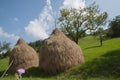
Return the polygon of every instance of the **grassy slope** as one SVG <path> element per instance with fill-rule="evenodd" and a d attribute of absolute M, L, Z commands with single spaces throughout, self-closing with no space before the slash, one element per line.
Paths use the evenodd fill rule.
<path fill-rule="evenodd" d="M 41 71 L 40 73 L 36 67 L 36 69 L 32 69 L 26 72 L 27 73 L 22 76 L 25 77 L 21 80 L 62 80 L 60 79 L 65 80 L 118 80 L 116 79 L 120 80 L 120 61 L 120 38 L 110 39 L 103 42 L 103 46 L 101 47 L 99 46 L 99 42 L 98 40 L 93 38 L 94 37 L 87 37 L 85 38 L 84 38 L 79 41 L 79 45 L 80 45 L 83 51 L 85 58 L 85 62 L 82 66 L 78 66 L 71 69 L 59 75 L 50 77 L 46 77 Z M 8 57 L 7 59 L 0 60 L 0 75 L 4 72 L 2 71 L 5 70 L 7 66 L 8 61 Z M 9 76 L 1 80 L 8 80 L 9 77 L 9 80 L 13 80 L 13 76 Z M 3 66 L 1 66 L 2 63 Z M 29 77 L 31 78 L 26 78 Z"/>
<path fill-rule="evenodd" d="M 78 66 L 72 69 L 66 73 L 66 76 L 72 77 L 71 76 L 76 80 L 79 80 L 80 78 L 86 80 L 118 80 L 116 79 L 120 80 L 120 61 L 119 63 L 120 59 L 120 38 L 110 39 L 103 42 L 103 46 L 102 47 L 98 46 L 100 45 L 98 40 L 97 40 L 92 37 L 87 37 L 85 38 L 81 40 L 80 40 L 79 44 L 80 44 L 84 54 L 85 58 L 85 64 L 81 65 L 83 66 Z"/>
<path fill-rule="evenodd" d="M 0 77 L 2 75 L 5 69 L 7 69 L 9 59 L 7 58 L 0 60 Z"/>

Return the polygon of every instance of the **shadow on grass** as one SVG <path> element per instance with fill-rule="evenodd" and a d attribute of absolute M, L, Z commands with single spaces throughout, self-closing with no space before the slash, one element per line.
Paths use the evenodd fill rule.
<path fill-rule="evenodd" d="M 85 48 L 83 49 L 88 49 L 95 48 L 102 47 L 100 45 L 98 46 L 93 46 Z"/>
<path fill-rule="evenodd" d="M 31 68 L 27 70 L 26 70 L 25 74 L 22 75 L 25 77 L 42 77 L 42 78 L 46 77 L 46 76 L 43 70 L 41 70 L 37 67 L 32 67 L 34 68 Z"/>
<path fill-rule="evenodd" d="M 3 75 L 3 73 L 6 71 L 2 70 L 4 71 L 0 71 L 0 80 L 3 78 L 7 77 L 9 75 L 7 73 Z"/>
<path fill-rule="evenodd" d="M 90 77 L 109 77 L 120 78 L 120 50 L 116 50 L 116 51 L 109 52 L 103 55 L 99 58 L 93 60 L 93 61 L 85 63 L 85 64 L 80 67 L 76 69 L 74 69 L 72 70 L 70 75 L 76 75 L 74 76 L 78 75 L 83 78 L 86 79 Z"/>
<path fill-rule="evenodd" d="M 25 71 L 25 72 L 26 73 L 21 75 L 25 78 L 33 77 L 31 78 L 49 78 L 59 75 L 59 74 L 54 75 L 52 74 L 47 74 L 41 69 L 38 68 L 40 67 L 35 67 L 31 68 Z M 4 77 L 13 76 L 16 74 L 14 73 L 5 73 L 10 75 L 4 75 Z M 0 71 L 0 79 L 2 75 L 3 75 L 4 71 Z"/>
<path fill-rule="evenodd" d="M 85 48 L 83 49 L 88 49 L 95 48 L 102 47 L 100 46 L 94 46 Z"/>
<path fill-rule="evenodd" d="M 27 70 L 26 70 L 25 74 L 22 75 L 25 77 L 34 77 L 39 78 L 37 77 L 42 78 L 48 78 L 56 76 L 60 74 L 61 73 L 55 74 L 49 74 L 45 73 L 42 69 L 39 69 L 39 67 L 33 67 L 35 68 L 31 68 Z"/>
<path fill-rule="evenodd" d="M 0 71 L 0 77 L 3 75 L 4 71 Z"/>

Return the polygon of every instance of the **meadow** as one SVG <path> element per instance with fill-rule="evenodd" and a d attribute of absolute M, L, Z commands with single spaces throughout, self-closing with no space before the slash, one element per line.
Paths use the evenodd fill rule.
<path fill-rule="evenodd" d="M 26 73 L 21 76 L 23 76 L 22 80 L 120 80 L 120 47 L 120 38 L 116 38 L 104 40 L 103 42 L 103 46 L 100 46 L 99 39 L 95 38 L 96 37 L 88 36 L 90 37 L 86 37 L 79 40 L 79 44 L 82 49 L 85 60 L 85 63 L 81 65 L 74 67 L 60 74 L 56 75 L 49 75 L 45 74 L 42 70 L 39 70 L 39 68 L 32 68 L 26 71 Z M 0 61 L 0 76 L 1 76 L 8 66 L 8 64 L 9 58 L 5 58 L 1 60 Z M 5 75 L 4 78 L 0 78 L 0 80 L 13 80 L 15 79 L 14 75 L 9 75 L 9 73 L 6 77 Z"/>

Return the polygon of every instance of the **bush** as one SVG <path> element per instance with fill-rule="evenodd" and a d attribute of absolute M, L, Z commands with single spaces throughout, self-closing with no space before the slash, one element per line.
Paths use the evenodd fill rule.
<path fill-rule="evenodd" d="M 113 37 L 111 38 L 116 37 L 120 37 L 120 15 L 118 16 L 116 16 L 109 24 L 109 28 L 107 34 L 108 37 Z"/>

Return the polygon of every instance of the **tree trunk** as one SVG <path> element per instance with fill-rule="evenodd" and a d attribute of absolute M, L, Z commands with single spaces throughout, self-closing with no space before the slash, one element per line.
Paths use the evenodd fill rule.
<path fill-rule="evenodd" d="M 102 46 L 102 44 L 103 40 L 101 34 L 100 36 L 100 46 Z"/>
<path fill-rule="evenodd" d="M 79 41 L 79 38 L 77 38 L 74 40 L 77 45 Z"/>

